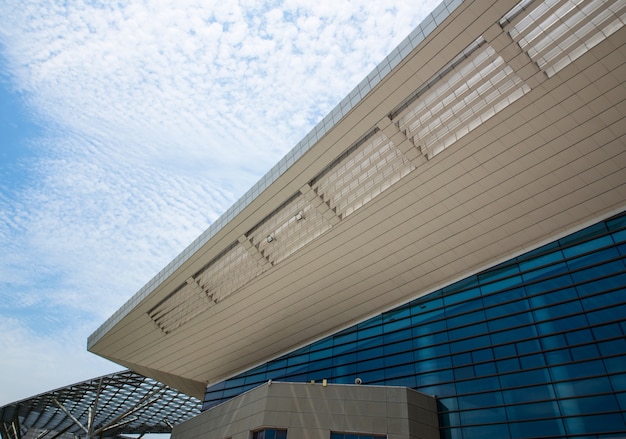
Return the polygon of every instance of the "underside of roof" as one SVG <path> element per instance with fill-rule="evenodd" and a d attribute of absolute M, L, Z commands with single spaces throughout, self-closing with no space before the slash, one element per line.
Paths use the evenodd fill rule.
<path fill-rule="evenodd" d="M 524 0 L 514 1 L 446 2 L 349 95 L 349 105 L 342 102 L 307 138 L 307 145 L 284 159 L 268 178 L 204 235 L 89 338 L 89 350 L 199 398 L 206 386 L 435 289 L 626 209 L 626 174 L 626 64 L 626 3 L 622 1 Z"/>
<path fill-rule="evenodd" d="M 131 434 L 143 435 L 147 433 L 170 433 L 173 426 L 199 414 L 201 404 L 199 400 L 181 393 L 152 379 L 137 374 L 131 371 L 123 371 L 81 382 L 0 407 L 1 435 L 3 439 L 20 439 L 24 437 L 50 438 L 93 437 L 113 438 Z"/>

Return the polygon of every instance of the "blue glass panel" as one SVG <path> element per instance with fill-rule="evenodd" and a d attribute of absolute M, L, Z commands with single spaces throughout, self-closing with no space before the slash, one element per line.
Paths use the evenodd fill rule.
<path fill-rule="evenodd" d="M 460 412 L 461 425 L 484 424 L 494 424 L 506 420 L 506 414 L 503 407 L 493 407 L 488 409 L 468 410 Z"/>
<path fill-rule="evenodd" d="M 513 405 L 506 407 L 507 418 L 511 421 L 519 421 L 535 419 L 560 417 L 559 407 L 556 401 L 546 401 L 542 402 L 537 402 L 529 404 Z"/>
<path fill-rule="evenodd" d="M 499 292 L 495 294 L 485 295 L 482 299 L 485 307 L 489 307 L 502 304 L 508 302 L 513 301 L 526 300 L 526 293 L 525 288 L 521 287 Z"/>
<path fill-rule="evenodd" d="M 341 366 L 357 362 L 357 354 L 356 352 L 352 352 L 346 354 L 333 356 L 332 361 L 333 359 L 333 366 Z"/>
<path fill-rule="evenodd" d="M 522 284 L 523 280 L 521 276 L 517 275 L 518 276 L 512 276 L 508 278 L 486 284 L 482 284 L 480 289 L 483 295 L 485 295 L 505 290 L 509 290 L 516 287 L 520 286 Z M 513 269 L 514 267 L 517 272 L 517 266 L 512 266 Z"/>
<path fill-rule="evenodd" d="M 459 381 L 456 385 L 457 391 L 459 395 L 463 394 L 467 394 L 475 392 L 479 389 L 482 391 L 491 391 L 500 389 L 500 385 L 498 377 L 489 377 L 485 378 L 481 378 L 465 381 Z"/>
<path fill-rule="evenodd" d="M 332 355 L 332 349 L 328 348 L 327 349 L 315 350 L 311 350 L 311 352 L 309 355 L 310 362 L 311 361 L 327 358 L 331 357 Z"/>
<path fill-rule="evenodd" d="M 555 263 L 560 261 L 563 259 L 563 255 L 561 251 L 557 250 L 552 252 L 541 255 L 535 258 L 522 261 L 519 262 L 519 266 L 521 271 L 527 271 L 539 267 Z"/>
<path fill-rule="evenodd" d="M 581 378 L 603 374 L 605 373 L 604 365 L 601 360 L 594 360 L 592 361 L 580 362 L 562 366 L 552 366 L 550 369 L 550 373 L 555 381 L 568 380 L 574 380 Z"/>
<path fill-rule="evenodd" d="M 516 347 L 518 354 L 522 355 L 532 353 L 538 352 L 542 350 L 539 340 L 535 339 L 523 341 L 516 343 Z"/>
<path fill-rule="evenodd" d="M 478 364 L 474 366 L 474 368 L 476 376 L 483 376 L 495 374 L 497 373 L 496 367 L 494 363 L 493 362 L 489 362 L 489 363 Z"/>
<path fill-rule="evenodd" d="M 522 371 L 516 373 L 501 375 L 500 379 L 503 388 L 513 388 L 524 384 L 525 386 L 551 382 L 550 377 L 546 369 L 537 369 L 535 370 Z"/>
<path fill-rule="evenodd" d="M 369 360 L 360 360 L 357 364 L 357 369 L 359 373 L 363 371 L 370 371 L 384 368 L 384 356 L 379 356 Z"/>
<path fill-rule="evenodd" d="M 475 377 L 474 368 L 475 367 L 470 365 L 470 366 L 461 367 L 457 368 L 454 369 L 454 376 L 456 380 L 460 380 L 464 379 L 473 378 Z"/>
<path fill-rule="evenodd" d="M 405 377 L 409 376 L 414 377 L 415 375 L 415 371 L 413 363 L 407 364 L 385 368 L 384 373 L 384 378 L 387 380 L 401 377 Z"/>
<path fill-rule="evenodd" d="M 440 294 L 448 295 L 457 292 L 473 287 L 477 284 L 477 276 L 470 276 L 466 278 L 449 285 L 445 287 L 440 290 Z"/>
<path fill-rule="evenodd" d="M 452 362 L 454 366 L 458 366 L 469 365 L 473 364 L 471 353 L 460 353 L 462 354 L 457 354 L 452 356 Z"/>
<path fill-rule="evenodd" d="M 383 336 L 383 343 L 386 344 L 394 343 L 394 342 L 406 340 L 412 340 L 413 335 L 411 326 L 407 328 L 389 333 L 385 333 Z"/>
<path fill-rule="evenodd" d="M 420 349 L 416 349 L 414 353 L 414 357 L 418 360 L 440 356 L 445 355 L 450 355 L 450 348 L 448 344 L 437 345 L 426 347 Z"/>
<path fill-rule="evenodd" d="M 564 398 L 593 395 L 595 394 L 608 393 L 612 392 L 611 384 L 607 376 L 600 377 L 597 377 L 575 381 L 556 383 L 554 385 L 555 390 L 559 398 Z"/>
<path fill-rule="evenodd" d="M 613 218 L 606 220 L 605 224 L 608 230 L 612 230 L 611 231 L 626 227 L 626 216 L 622 215 L 620 215 Z"/>
<path fill-rule="evenodd" d="M 491 338 L 494 344 L 501 344 L 513 342 L 530 338 L 535 338 L 537 334 L 535 326 L 531 325 L 528 325 L 519 327 L 505 331 L 502 331 L 491 334 Z"/>
<path fill-rule="evenodd" d="M 623 231 L 614 232 L 612 235 L 613 239 L 615 243 L 619 243 L 625 241 L 626 241 L 626 230 L 621 230 Z"/>
<path fill-rule="evenodd" d="M 624 270 L 624 265 L 620 260 L 616 261 L 609 262 L 589 268 L 578 271 L 572 272 L 571 275 L 575 282 L 578 283 L 584 282 L 588 280 L 595 279 L 601 277 L 606 277 L 611 275 L 616 274 Z"/>
<path fill-rule="evenodd" d="M 608 308 L 596 311 L 588 312 L 586 315 L 590 325 L 600 324 L 618 320 L 623 320 L 626 313 L 626 304 L 622 304 L 620 305 L 615 305 Z"/>
<path fill-rule="evenodd" d="M 382 345 L 376 347 L 367 349 L 359 350 L 357 353 L 357 357 L 358 361 L 363 361 L 372 359 L 380 361 L 380 365 L 382 366 L 383 349 Z"/>
<path fill-rule="evenodd" d="M 522 277 L 525 282 L 531 283 L 526 285 L 526 289 L 529 294 L 535 294 L 556 288 L 560 285 L 568 285 L 571 283 L 571 279 L 568 274 L 557 277 L 557 275 L 568 272 L 568 268 L 566 262 L 562 262 L 547 266 L 528 272 L 523 273 Z M 547 279 L 542 282 L 541 279 Z"/>
<path fill-rule="evenodd" d="M 485 309 L 486 317 L 489 319 L 493 319 L 504 316 L 508 315 L 513 314 L 525 313 L 530 307 L 528 299 L 524 298 L 513 301 L 502 303 L 497 306 Z M 524 291 L 523 288 L 519 290 Z"/>
<path fill-rule="evenodd" d="M 334 346 L 344 345 L 343 344 L 355 342 L 357 339 L 357 335 L 358 333 L 355 328 L 349 328 L 334 335 Z"/>
<path fill-rule="evenodd" d="M 459 408 L 463 410 L 468 410 L 496 406 L 503 406 L 503 401 L 501 392 L 497 391 L 495 392 L 483 393 L 470 395 L 466 395 L 458 397 Z"/>
<path fill-rule="evenodd" d="M 593 251 L 600 248 L 612 245 L 613 243 L 610 235 L 606 235 L 599 238 L 594 239 L 586 241 L 574 246 L 563 249 L 563 252 L 566 258 L 573 258 L 578 255 L 588 252 Z M 561 243 L 565 242 L 568 240 L 561 240 Z"/>
<path fill-rule="evenodd" d="M 560 400 L 559 405 L 564 416 L 583 415 L 597 413 L 616 411 L 620 410 L 617 399 L 614 395 L 609 394 L 607 395 L 602 395 Z"/>
<path fill-rule="evenodd" d="M 541 344 L 544 349 L 557 349 L 568 345 L 567 344 L 564 334 L 557 334 L 550 336 L 545 336 L 541 338 Z"/>
<path fill-rule="evenodd" d="M 413 341 L 411 339 L 391 344 L 383 344 L 383 351 L 385 356 L 394 356 L 396 353 L 400 353 L 408 351 L 412 351 L 413 347 Z M 410 352 L 410 362 L 413 358 L 412 352 Z M 391 364 L 395 364 L 392 363 L 399 360 L 393 359 Z"/>
<path fill-rule="evenodd" d="M 482 308 L 482 302 L 480 298 L 480 288 L 473 288 L 450 295 L 444 295 L 443 300 L 444 304 L 447 306 L 472 299 L 475 301 L 467 308 Z"/>
<path fill-rule="evenodd" d="M 265 372 L 260 374 L 257 374 L 246 376 L 244 382 L 245 385 L 255 384 L 259 384 L 267 381 Z"/>
<path fill-rule="evenodd" d="M 573 417 L 564 419 L 566 429 L 569 434 L 579 434 L 585 432 L 595 432 L 599 433 L 610 432 L 623 432 L 626 427 L 623 416 L 619 413 L 613 413 L 611 414 L 596 415 Z"/>
<path fill-rule="evenodd" d="M 503 278 L 507 278 L 519 272 L 519 268 L 517 263 L 509 262 L 511 261 L 502 263 L 482 272 L 477 275 L 478 283 L 483 284 Z"/>
<path fill-rule="evenodd" d="M 576 270 L 585 267 L 593 265 L 606 261 L 620 257 L 619 253 L 616 248 L 612 247 L 600 251 L 582 256 L 574 259 L 568 260 L 568 265 L 571 270 Z"/>
<path fill-rule="evenodd" d="M 474 312 L 466 313 L 452 317 L 447 318 L 447 324 L 448 328 L 452 328 L 462 326 L 479 322 L 483 322 L 485 319 L 485 314 L 483 310 L 475 311 Z M 462 306 L 458 305 L 451 310 L 451 314 L 458 314 L 458 312 L 464 312 L 465 310 Z"/>
<path fill-rule="evenodd" d="M 506 344 L 501 346 L 497 346 L 493 348 L 495 356 L 495 358 L 504 358 L 517 355 L 517 352 L 514 344 Z"/>
<path fill-rule="evenodd" d="M 479 349 L 472 352 L 471 354 L 473 362 L 489 361 L 494 359 L 494 356 L 493 349 L 489 348 L 484 348 L 486 349 Z"/>
<path fill-rule="evenodd" d="M 576 288 L 580 297 L 592 295 L 596 293 L 603 292 L 608 290 L 621 289 L 626 285 L 626 273 L 620 273 L 604 278 L 598 279 L 577 285 Z"/>
<path fill-rule="evenodd" d="M 463 430 L 463 439 L 475 439 L 496 438 L 500 438 L 509 437 L 509 430 L 507 424 L 491 424 L 493 425 L 471 426 L 465 427 Z M 502 421 L 506 421 L 503 418 Z"/>
<path fill-rule="evenodd" d="M 575 347 L 571 347 L 570 351 L 572 358 L 575 361 L 585 360 L 599 357 L 599 352 L 597 346 L 593 344 L 583 346 Z"/>
<path fill-rule="evenodd" d="M 617 392 L 624 391 L 626 391 L 626 374 L 616 374 L 618 375 L 614 375 L 610 376 L 610 380 L 614 390 Z"/>
<path fill-rule="evenodd" d="M 565 335 L 568 345 L 572 346 L 580 344 L 592 342 L 594 340 L 593 335 L 590 329 L 586 328 L 580 330 L 567 332 Z"/>
<path fill-rule="evenodd" d="M 565 431 L 561 419 L 552 419 L 548 420 L 541 420 L 522 422 L 510 422 L 511 438 L 537 438 L 556 437 L 563 436 Z"/>
<path fill-rule="evenodd" d="M 450 347 L 452 352 L 457 352 L 472 349 L 478 349 L 486 346 L 490 346 L 491 342 L 488 335 L 483 335 L 488 333 L 487 325 L 484 323 L 480 323 L 448 331 L 448 336 L 451 341 L 462 339 L 462 341 L 451 343 Z M 475 337 L 480 334 L 483 337 Z"/>
<path fill-rule="evenodd" d="M 452 370 L 446 370 L 442 371 L 429 373 L 422 373 L 417 376 L 417 381 L 418 385 L 423 387 L 442 383 L 442 382 L 453 381 L 453 375 Z M 443 393 L 434 392 L 433 394 L 442 395 Z"/>
<path fill-rule="evenodd" d="M 563 246 L 570 246 L 582 241 L 587 241 L 593 239 L 598 234 L 602 235 L 607 230 L 606 226 L 604 222 L 601 222 L 569 235 L 559 240 L 559 243 Z"/>
<path fill-rule="evenodd" d="M 460 417 L 458 412 L 449 412 L 445 411 L 440 408 L 439 411 L 439 426 L 440 428 L 444 427 L 448 427 L 452 425 L 460 425 Z"/>
<path fill-rule="evenodd" d="M 615 395 L 617 400 L 621 411 L 625 412 L 626 414 L 626 393 L 619 393 Z"/>
<path fill-rule="evenodd" d="M 502 392 L 506 404 L 518 404 L 536 401 L 542 401 L 556 398 L 555 394 L 551 385 L 541 385 L 539 386 L 530 386 L 506 390 Z"/>
<path fill-rule="evenodd" d="M 547 279 L 527 284 L 526 285 L 526 292 L 530 295 L 535 295 L 544 293 L 548 291 L 561 289 L 564 287 L 569 287 L 572 283 L 572 278 L 570 277 L 570 273 L 563 274 L 559 276 L 552 276 L 557 273 L 543 273 L 548 268 L 540 269 L 541 273 L 535 273 L 538 277 L 539 274 L 546 274 L 550 275 Z M 558 265 L 561 269 L 558 271 L 567 271 L 567 265 L 564 263 Z M 528 278 L 534 273 L 530 273 L 523 277 Z M 531 278 L 526 280 L 530 282 Z"/>
<path fill-rule="evenodd" d="M 552 305 L 556 303 L 565 302 L 570 301 L 578 297 L 577 290 L 572 287 L 568 288 L 563 288 L 549 292 L 550 293 L 540 294 L 536 295 L 529 298 L 532 307 L 537 309 Z"/>
<path fill-rule="evenodd" d="M 538 321 L 545 320 L 549 320 L 560 317 L 566 315 L 581 312 L 583 311 L 580 301 L 575 300 L 566 303 L 558 304 L 549 306 L 545 308 L 537 309 L 533 312 L 535 316 Z"/>
<path fill-rule="evenodd" d="M 452 367 L 452 360 L 450 356 L 446 356 L 444 357 L 434 358 L 426 360 L 415 362 L 415 369 L 417 373 L 434 371 L 441 369 L 447 369 Z"/>
<path fill-rule="evenodd" d="M 603 361 L 608 374 L 622 372 L 626 369 L 626 355 L 622 355 L 617 357 L 605 358 Z"/>
<path fill-rule="evenodd" d="M 554 365 L 566 363 L 570 363 L 573 359 L 571 355 L 570 349 L 562 349 L 558 350 L 551 351 L 543 353 L 545 357 L 548 364 Z"/>
<path fill-rule="evenodd" d="M 500 360 L 496 362 L 498 372 L 502 374 L 503 373 L 518 371 L 522 368 L 518 357 L 508 358 Z"/>
<path fill-rule="evenodd" d="M 491 331 L 498 331 L 517 326 L 527 325 L 531 320 L 529 315 L 525 313 L 521 314 L 517 314 L 497 319 L 492 320 L 488 322 L 488 326 Z"/>
<path fill-rule="evenodd" d="M 520 361 L 522 369 L 529 369 L 542 367 L 546 365 L 546 361 L 543 354 L 536 354 L 530 355 L 520 357 Z"/>
<path fill-rule="evenodd" d="M 402 352 L 398 354 L 392 355 L 386 355 L 384 358 L 384 365 L 387 367 L 392 367 L 401 364 L 410 363 L 413 371 L 415 370 L 413 366 L 413 354 L 412 350 L 407 352 Z"/>
<path fill-rule="evenodd" d="M 309 358 L 308 354 L 304 354 L 302 355 L 294 356 L 288 358 L 288 366 L 298 365 L 300 364 L 304 364 L 308 362 Z"/>
<path fill-rule="evenodd" d="M 622 335 L 621 325 L 614 323 L 612 324 L 604 325 L 592 328 L 593 335 L 596 340 L 611 339 Z"/>
<path fill-rule="evenodd" d="M 545 322 L 537 324 L 537 328 L 541 334 L 548 334 L 556 332 L 560 332 L 578 329 L 587 326 L 587 321 L 584 315 L 581 314 Z"/>

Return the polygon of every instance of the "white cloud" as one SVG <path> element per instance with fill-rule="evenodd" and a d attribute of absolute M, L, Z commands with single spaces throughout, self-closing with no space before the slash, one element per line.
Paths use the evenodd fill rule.
<path fill-rule="evenodd" d="M 118 2 L 78 1 L 65 3 L 7 0 L 0 3 L 0 47 L 14 88 L 21 92 L 25 104 L 43 127 L 43 136 L 33 140 L 33 156 L 21 164 L 29 184 L 19 187 L 0 181 L 0 242 L 5 250 L 0 256 L 0 321 L 0 343 L 3 347 L 0 376 L 19 372 L 24 381 L 38 381 L 40 386 L 63 384 L 49 375 L 63 366 L 62 378 L 91 376 L 92 355 L 84 352 L 86 336 L 205 229 L 312 128 L 328 112 L 434 8 L 436 1 L 413 2 L 402 0 L 389 2 L 318 0 L 251 1 L 173 1 Z M 76 359 L 75 368 L 67 366 L 69 356 Z M 9 393 L 0 385 L 9 400 L 19 393 Z"/>

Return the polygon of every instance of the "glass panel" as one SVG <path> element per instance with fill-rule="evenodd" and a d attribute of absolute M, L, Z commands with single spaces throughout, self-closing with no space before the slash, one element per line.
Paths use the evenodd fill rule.
<path fill-rule="evenodd" d="M 534 419 L 560 417 L 559 407 L 555 401 L 548 401 L 544 402 L 538 402 L 530 404 L 514 405 L 506 407 L 507 418 L 511 421 L 518 421 Z"/>
<path fill-rule="evenodd" d="M 623 432 L 626 428 L 623 416 L 619 413 L 614 413 L 610 414 L 596 415 L 573 417 L 564 419 L 566 429 L 568 433 L 573 434 L 588 431 L 601 433 L 608 432 Z"/>
<path fill-rule="evenodd" d="M 551 385 L 546 386 L 543 385 L 539 386 L 531 386 L 507 390 L 502 392 L 506 404 L 519 404 L 534 401 L 541 401 L 555 398 L 555 395 Z"/>
<path fill-rule="evenodd" d="M 598 396 L 584 397 L 572 399 L 559 400 L 559 405 L 562 411 L 566 416 L 592 414 L 592 413 L 618 411 L 620 410 L 617 399 L 614 395 L 600 395 Z"/>
<path fill-rule="evenodd" d="M 510 422 L 511 438 L 534 438 L 557 437 L 561 436 L 565 433 L 561 419 L 552 419 L 548 420 L 544 420 L 521 422 Z"/>

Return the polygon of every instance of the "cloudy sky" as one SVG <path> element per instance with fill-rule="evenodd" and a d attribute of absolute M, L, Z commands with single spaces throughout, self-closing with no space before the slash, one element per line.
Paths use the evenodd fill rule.
<path fill-rule="evenodd" d="M 215 220 L 283 156 L 434 9 L 439 0 L 393 0 L 382 2 L 367 0 L 62 0 L 1 0 L 0 5 L 0 325 L 0 405 L 122 368 L 85 351 L 87 336 Z"/>

